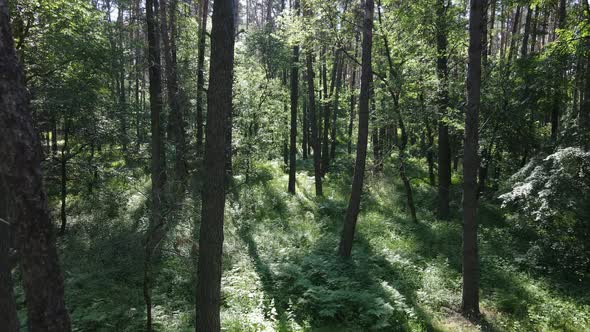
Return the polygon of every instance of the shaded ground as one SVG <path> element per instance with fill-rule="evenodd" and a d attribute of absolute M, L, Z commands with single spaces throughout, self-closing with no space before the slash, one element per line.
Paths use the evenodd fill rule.
<path fill-rule="evenodd" d="M 424 171 L 415 165 L 412 169 L 419 223 L 412 223 L 405 212 L 403 190 L 392 169 L 385 169 L 383 175 L 369 174 L 351 260 L 343 261 L 335 255 L 349 190 L 350 171 L 344 166 L 347 162 L 333 165 L 335 172 L 328 175 L 325 182 L 325 198 L 315 199 L 309 163 L 301 163 L 297 179 L 297 195 L 286 194 L 287 178 L 279 164 L 270 162 L 256 165 L 247 185 L 238 177 L 228 199 L 224 264 L 222 321 L 226 331 L 477 331 L 584 331 L 590 324 L 590 298 L 587 286 L 559 283 L 522 269 L 519 264 L 521 245 L 493 204 L 485 202 L 480 210 L 481 287 L 483 320 L 475 324 L 462 318 L 458 311 L 460 304 L 460 227 L 457 214 L 452 222 L 437 222 L 432 214 L 435 191 L 426 184 Z M 145 195 L 149 188 L 144 179 L 136 179 L 123 195 L 114 198 L 103 190 L 94 202 L 87 202 L 86 213 L 73 217 L 71 230 L 60 243 L 65 274 L 68 302 L 76 331 L 138 331 L 144 327 L 144 308 L 141 290 L 144 235 L 149 207 Z M 160 331 L 192 331 L 194 318 L 193 261 L 190 257 L 193 235 L 192 225 L 198 217 L 198 195 L 193 195 L 182 205 L 184 210 L 163 248 L 161 259 L 156 263 L 155 320 Z M 112 206 L 112 199 L 127 203 Z"/>

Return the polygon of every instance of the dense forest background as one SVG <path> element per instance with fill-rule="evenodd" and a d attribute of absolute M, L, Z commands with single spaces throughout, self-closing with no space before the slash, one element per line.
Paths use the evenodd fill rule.
<path fill-rule="evenodd" d="M 0 61 L 1 126 L 12 129 L 13 121 L 34 124 L 34 135 L 15 135 L 16 131 L 0 129 L 0 233 L 1 322 L 13 330 L 82 331 L 191 331 L 280 331 L 587 331 L 590 327 L 590 15 L 588 0 L 212 0 L 1 0 Z M 43 181 L 23 182 L 13 175 L 41 163 Z M 48 197 L 33 208 L 25 204 L 32 197 L 44 197 Z M 14 105 L 32 120 L 10 116 Z M 38 219 L 20 211 L 49 211 Z M 32 169 L 30 180 L 41 174 Z M 9 320 L 13 311 L 20 321 Z"/>

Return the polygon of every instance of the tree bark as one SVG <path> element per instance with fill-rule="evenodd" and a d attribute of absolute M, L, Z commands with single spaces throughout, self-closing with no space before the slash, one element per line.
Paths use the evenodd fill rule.
<path fill-rule="evenodd" d="M 290 99 L 291 103 L 290 136 L 289 167 L 288 192 L 293 194 L 295 193 L 296 175 L 296 156 L 297 146 L 296 148 L 297 140 L 297 119 L 299 79 L 298 67 L 299 57 L 299 46 L 297 45 L 293 47 L 292 53 L 291 75 L 290 79 L 291 83 Z M 299 9 L 299 4 L 298 0 L 295 0 L 293 8 L 297 13 Z M 271 7 L 269 3 L 269 8 Z"/>
<path fill-rule="evenodd" d="M 39 138 L 32 122 L 32 118 L 28 108 L 28 98 L 24 83 L 24 76 L 15 52 L 10 23 L 8 6 L 6 0 L 0 0 L 0 78 L 0 153 L 0 186 L 7 195 L 2 195 L 0 199 L 5 200 L 8 211 L 0 212 L 11 219 L 7 221 L 15 230 L 17 251 L 19 255 L 28 316 L 28 331 L 43 331 L 58 332 L 71 330 L 69 317 L 65 306 L 63 277 L 60 269 L 54 234 L 47 205 L 47 199 L 43 186 L 41 163 L 43 157 Z M 14 326 L 18 323 L 10 306 L 15 303 L 11 293 L 11 285 L 3 283 L 0 301 L 2 308 L 0 316 L 2 327 L 9 331 L 17 331 Z M 6 277 L 12 264 L 1 264 L 2 278 Z M 0 252 L 1 257 L 5 251 L 4 247 Z"/>
<path fill-rule="evenodd" d="M 449 99 L 448 90 L 448 74 L 447 33 L 446 12 L 448 8 L 444 0 L 437 0 L 437 66 L 436 71 L 439 84 L 437 96 L 438 113 L 440 118 L 438 125 L 438 215 L 439 219 L 446 220 L 450 217 L 449 201 L 450 197 L 449 193 L 451 184 L 451 155 L 449 131 L 448 126 L 445 121 Z M 449 2 L 448 6 L 452 5 Z"/>
<path fill-rule="evenodd" d="M 147 236 L 144 263 L 144 283 L 143 288 L 147 319 L 146 328 L 148 332 L 152 331 L 151 266 L 151 260 L 164 234 L 164 226 L 165 222 L 162 213 L 162 207 L 165 203 L 165 195 L 164 190 L 166 182 L 165 152 L 162 141 L 162 95 L 159 26 L 157 19 L 159 10 L 159 0 L 146 0 L 146 7 L 147 30 L 148 44 L 150 117 L 151 121 L 151 218 Z"/>
<path fill-rule="evenodd" d="M 168 8 L 168 0 L 160 0 L 160 15 L 164 57 L 166 68 L 166 82 L 167 86 L 168 102 L 170 109 L 168 124 L 171 130 L 174 143 L 175 153 L 175 186 L 179 188 L 184 188 L 184 178 L 186 173 L 185 147 L 186 149 L 184 126 L 183 111 L 179 93 L 177 69 L 177 65 L 175 57 L 176 49 L 175 34 L 176 14 L 177 0 L 172 0 L 170 8 Z"/>
<path fill-rule="evenodd" d="M 0 324 L 6 332 L 19 332 L 20 325 L 17 314 L 17 310 L 13 287 L 12 272 L 14 265 L 12 261 L 13 253 L 13 243 L 12 239 L 14 235 L 14 225 L 8 221 L 12 219 L 8 214 L 8 208 L 11 204 L 8 199 L 10 194 L 5 186 L 3 178 L 0 175 Z"/>
<path fill-rule="evenodd" d="M 367 151 L 369 124 L 369 96 L 372 85 L 372 58 L 373 26 L 374 4 L 373 0 L 364 0 L 364 15 L 362 47 L 361 86 L 359 100 L 359 127 L 357 145 L 357 153 L 350 200 L 348 206 L 338 252 L 339 256 L 346 258 L 350 257 L 358 215 L 360 210 L 360 203 L 363 185 Z"/>
<path fill-rule="evenodd" d="M 479 271 L 477 237 L 477 221 L 476 217 L 477 207 L 477 170 L 479 165 L 478 150 L 478 120 L 480 104 L 481 66 L 481 24 L 482 0 L 471 0 L 469 20 L 469 39 L 467 85 L 467 111 L 465 121 L 465 128 L 463 170 L 464 181 L 463 188 L 463 260 L 462 311 L 467 317 L 474 318 L 479 316 Z"/>
<path fill-rule="evenodd" d="M 69 156 L 69 120 L 65 118 L 64 123 L 64 143 L 62 147 L 60 162 L 60 169 L 61 179 L 60 184 L 61 188 L 60 193 L 60 200 L 61 204 L 60 213 L 60 218 L 61 222 L 59 235 L 64 235 L 66 230 L 67 220 L 66 208 L 67 190 L 67 163 Z"/>
<path fill-rule="evenodd" d="M 348 154 L 352 154 L 352 148 L 353 132 L 355 112 L 356 102 L 356 96 L 355 92 L 356 84 L 356 76 L 357 70 L 355 66 L 353 65 L 351 70 L 352 72 L 351 76 L 350 89 L 351 94 L 350 99 L 350 116 L 348 130 L 348 144 L 347 148 Z M 358 46 L 359 36 L 357 32 L 355 35 L 355 60 L 358 56 Z"/>
<path fill-rule="evenodd" d="M 197 70 L 198 74 L 197 79 L 197 87 L 196 108 L 197 112 L 196 116 L 197 136 L 197 141 L 196 146 L 198 155 L 201 156 L 203 148 L 203 106 L 204 102 L 203 100 L 205 95 L 204 90 L 204 64 L 206 40 L 206 29 L 208 13 L 208 6 L 209 0 L 201 0 L 201 15 L 199 27 L 198 53 L 197 66 Z"/>
<path fill-rule="evenodd" d="M 304 160 L 307 160 L 308 156 L 308 149 L 309 125 L 307 106 L 306 102 L 304 100 L 302 110 L 302 156 Z"/>
<path fill-rule="evenodd" d="M 528 50 L 529 38 L 531 25 L 532 13 L 531 7 L 530 4 L 527 8 L 527 12 L 525 20 L 525 24 L 524 28 L 523 37 L 521 48 L 521 57 L 523 58 L 527 56 Z"/>
<path fill-rule="evenodd" d="M 213 12 L 211 38 L 210 82 L 208 92 L 207 120 L 204 167 L 204 181 L 199 246 L 198 270 L 197 274 L 196 331 L 220 331 L 221 278 L 222 270 L 223 225 L 224 221 L 225 191 L 227 184 L 226 176 L 227 154 L 223 152 L 229 145 L 227 131 L 231 130 L 232 97 L 234 55 L 235 9 L 233 0 L 216 0 L 213 4 Z"/>
<path fill-rule="evenodd" d="M 308 51 L 306 58 L 307 75 L 308 95 L 309 99 L 308 112 L 311 129 L 311 140 L 313 150 L 314 166 L 315 186 L 316 196 L 323 196 L 322 186 L 321 165 L 321 153 L 320 140 L 318 130 L 318 122 L 316 118 L 316 107 L 314 81 L 313 60 L 313 55 L 311 51 Z"/>
<path fill-rule="evenodd" d="M 497 0 L 488 0 L 489 4 L 489 25 L 488 30 L 489 34 L 488 41 L 487 54 L 488 56 L 492 54 L 493 44 L 494 46 L 495 32 L 495 28 L 494 30 L 495 25 L 496 9 L 496 4 Z"/>

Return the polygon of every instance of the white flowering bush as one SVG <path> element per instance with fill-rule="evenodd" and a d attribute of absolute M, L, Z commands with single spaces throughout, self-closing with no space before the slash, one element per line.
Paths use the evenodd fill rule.
<path fill-rule="evenodd" d="M 529 263 L 551 270 L 559 269 L 563 271 L 572 272 L 578 277 L 587 276 L 590 268 L 590 153 L 579 148 L 570 147 L 561 149 L 546 157 L 533 159 L 510 179 L 508 190 L 499 197 L 502 201 L 502 207 L 508 210 L 517 227 L 525 231 L 530 236 Z"/>

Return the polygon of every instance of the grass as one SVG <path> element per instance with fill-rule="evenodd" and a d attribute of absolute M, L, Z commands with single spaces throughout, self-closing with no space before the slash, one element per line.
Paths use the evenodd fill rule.
<path fill-rule="evenodd" d="M 315 198 L 310 162 L 300 162 L 297 177 L 297 195 L 286 194 L 287 176 L 278 162 L 257 163 L 247 185 L 238 176 L 228 197 L 226 219 L 222 289 L 222 325 L 226 331 L 585 331 L 590 325 L 590 294 L 588 286 L 564 282 L 529 271 L 520 264 L 524 246 L 493 202 L 484 201 L 480 209 L 481 302 L 482 320 L 475 323 L 464 319 L 459 313 L 461 297 L 461 229 L 457 212 L 451 222 L 438 221 L 433 215 L 435 192 L 424 180 L 427 176 L 419 161 L 412 160 L 411 169 L 419 222 L 414 224 L 406 213 L 403 188 L 393 168 L 386 168 L 382 174 L 368 173 L 351 260 L 342 260 L 336 256 L 339 234 L 347 204 L 351 175 L 348 159 L 335 164 L 325 181 L 325 198 Z M 135 331 L 143 329 L 145 317 L 141 290 L 144 234 L 149 210 L 145 197 L 149 185 L 145 178 L 137 177 L 128 187 L 126 192 L 116 197 L 98 194 L 72 221 L 70 232 L 59 242 L 66 283 L 67 301 L 76 331 Z M 193 234 L 192 224 L 198 219 L 198 194 L 186 199 L 182 214 L 164 245 L 161 258 L 155 263 L 156 279 L 154 293 L 155 319 L 159 331 L 194 331 L 194 261 L 190 256 Z M 112 199 L 128 204 L 113 204 Z M 106 185 L 101 192 L 111 192 Z"/>

